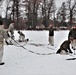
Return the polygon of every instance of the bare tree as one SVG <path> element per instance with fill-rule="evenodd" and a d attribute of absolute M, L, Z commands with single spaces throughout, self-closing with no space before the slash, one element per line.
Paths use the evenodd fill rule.
<path fill-rule="evenodd" d="M 25 0 L 22 2 L 25 2 L 25 12 L 27 17 L 28 23 L 28 25 L 30 25 L 34 28 L 35 28 L 37 23 L 38 17 L 38 12 L 40 11 L 38 11 L 41 0 Z"/>
<path fill-rule="evenodd" d="M 44 24 L 46 28 L 49 24 L 49 20 L 51 17 L 53 12 L 54 14 L 56 9 L 54 0 L 43 0 L 42 3 L 42 13 L 44 20 Z"/>
<path fill-rule="evenodd" d="M 5 0 L 0 0 L 0 15 L 2 18 L 2 11 L 4 11 L 2 7 L 3 3 Z"/>
<path fill-rule="evenodd" d="M 69 15 L 68 13 L 70 20 L 69 18 L 70 24 L 71 27 L 72 25 L 73 17 L 75 16 L 76 8 L 76 1 L 70 0 L 68 0 L 67 3 L 67 9 L 69 13 Z"/>
<path fill-rule="evenodd" d="M 58 21 L 60 21 L 62 26 L 66 25 L 65 24 L 66 16 L 66 6 L 64 1 L 62 4 L 62 5 L 57 12 L 57 17 Z"/>

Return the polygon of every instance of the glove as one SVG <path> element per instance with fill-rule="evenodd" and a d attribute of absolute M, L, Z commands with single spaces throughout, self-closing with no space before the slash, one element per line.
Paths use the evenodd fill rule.
<path fill-rule="evenodd" d="M 10 44 L 6 41 L 5 41 L 8 46 Z"/>

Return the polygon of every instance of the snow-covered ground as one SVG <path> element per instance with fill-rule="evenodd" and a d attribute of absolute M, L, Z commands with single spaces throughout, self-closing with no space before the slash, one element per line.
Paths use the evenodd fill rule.
<path fill-rule="evenodd" d="M 5 65 L 0 66 L 0 75 L 76 75 L 76 60 L 66 60 L 67 58 L 71 58 L 76 57 L 75 55 L 66 55 L 52 54 L 48 55 L 49 53 L 53 53 L 56 52 L 62 42 L 67 39 L 68 35 L 68 32 L 70 31 L 55 31 L 55 35 L 54 39 L 55 41 L 55 45 L 56 46 L 52 47 L 49 45 L 48 44 L 48 31 L 23 31 L 24 35 L 25 33 L 26 38 L 29 38 L 29 42 L 26 44 L 27 43 L 23 43 L 12 45 L 7 45 L 9 46 L 5 45 L 4 48 L 4 53 L 3 60 L 5 63 Z M 17 31 L 15 31 L 15 38 L 17 41 L 19 34 L 18 36 Z M 23 47 L 18 46 L 20 45 Z M 27 49 L 24 49 L 25 48 Z M 45 55 L 42 55 L 43 54 Z"/>

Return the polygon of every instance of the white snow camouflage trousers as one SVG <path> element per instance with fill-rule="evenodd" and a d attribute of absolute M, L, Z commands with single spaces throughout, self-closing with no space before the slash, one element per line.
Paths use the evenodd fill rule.
<path fill-rule="evenodd" d="M 49 45 L 50 43 L 53 47 L 54 45 L 54 36 L 49 36 Z"/>
<path fill-rule="evenodd" d="M 0 44 L 0 64 L 2 62 L 3 54 L 4 46 Z"/>

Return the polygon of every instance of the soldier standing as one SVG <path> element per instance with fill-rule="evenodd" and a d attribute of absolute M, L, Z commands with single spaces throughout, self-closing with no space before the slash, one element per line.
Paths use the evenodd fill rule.
<path fill-rule="evenodd" d="M 74 51 L 76 48 L 76 25 L 74 26 L 73 26 L 68 35 L 68 39 L 72 39 L 73 40 L 71 44 Z"/>
<path fill-rule="evenodd" d="M 52 25 L 50 25 L 49 32 L 49 44 L 51 44 L 51 46 L 54 46 L 54 30 Z"/>
<path fill-rule="evenodd" d="M 6 37 L 6 32 L 4 28 L 2 27 L 3 23 L 4 22 L 0 21 L 0 65 L 4 65 L 6 63 L 2 62 L 4 47 L 4 39 L 6 39 L 5 35 Z"/>

